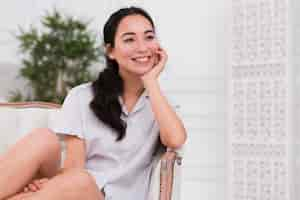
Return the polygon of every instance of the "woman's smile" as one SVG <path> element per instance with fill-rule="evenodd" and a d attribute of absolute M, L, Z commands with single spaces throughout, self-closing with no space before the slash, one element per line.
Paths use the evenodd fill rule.
<path fill-rule="evenodd" d="M 150 56 L 138 56 L 140 57 L 136 57 L 132 58 L 132 60 L 138 63 L 145 64 L 149 62 L 150 61 L 152 57 Z"/>

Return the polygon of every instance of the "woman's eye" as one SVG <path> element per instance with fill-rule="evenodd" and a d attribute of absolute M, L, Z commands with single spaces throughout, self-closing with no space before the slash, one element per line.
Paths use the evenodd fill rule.
<path fill-rule="evenodd" d="M 132 38 L 127 38 L 129 39 L 125 39 L 124 42 L 128 43 L 129 42 L 133 42 L 135 40 Z"/>
<path fill-rule="evenodd" d="M 146 37 L 147 40 L 151 40 L 155 38 L 153 35 L 150 35 Z"/>

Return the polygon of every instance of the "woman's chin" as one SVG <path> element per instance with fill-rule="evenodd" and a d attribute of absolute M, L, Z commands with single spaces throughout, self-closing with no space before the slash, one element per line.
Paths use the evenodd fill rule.
<path fill-rule="evenodd" d="M 136 73 L 140 75 L 143 75 L 149 72 L 150 70 L 151 72 L 152 67 L 150 66 L 142 66 L 144 67 L 140 67 L 136 69 Z"/>

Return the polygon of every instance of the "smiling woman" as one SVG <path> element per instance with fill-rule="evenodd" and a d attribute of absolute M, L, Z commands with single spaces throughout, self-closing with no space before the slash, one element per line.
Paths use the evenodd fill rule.
<path fill-rule="evenodd" d="M 159 44 L 155 36 L 155 32 L 151 22 L 144 17 L 139 15 L 132 15 L 124 18 L 120 24 L 116 33 L 115 44 L 113 49 L 108 43 L 107 48 L 108 54 L 111 59 L 118 60 L 119 67 L 119 71 L 121 75 L 124 79 L 131 74 L 143 75 L 150 70 L 154 65 L 157 58 L 157 51 L 159 48 Z"/>
<path fill-rule="evenodd" d="M 148 199 L 150 179 L 153 167 L 153 156 L 162 145 L 169 148 L 180 148 L 184 143 L 187 136 L 183 124 L 168 100 L 160 89 L 158 78 L 165 66 L 167 59 L 167 54 L 160 46 L 156 38 L 154 24 L 150 16 L 142 9 L 134 7 L 119 10 L 111 15 L 104 27 L 104 42 L 106 49 L 106 59 L 107 67 L 99 74 L 98 79 L 93 82 L 77 86 L 70 91 L 65 99 L 60 112 L 60 116 L 50 129 L 41 129 L 35 130 L 25 138 L 2 158 L 0 163 L 7 167 L 0 168 L 0 188 L 7 188 L 7 190 L 0 190 L 0 199 L 20 190 L 35 176 L 51 178 L 42 188 L 27 186 L 33 193 L 32 199 L 30 195 L 26 200 L 33 199 L 49 200 L 88 199 L 100 200 L 104 199 L 129 200 L 135 199 L 144 200 Z M 60 161 L 58 143 L 54 133 L 64 135 L 66 146 L 66 159 L 61 170 L 56 165 Z M 18 152 L 30 167 L 23 168 L 20 162 L 8 159 Z M 21 174 L 25 174 L 21 182 L 9 181 L 11 176 L 17 171 Z M 40 148 L 37 152 L 32 149 L 34 143 Z M 75 188 L 77 192 L 73 193 L 67 192 Z M 9 169 L 10 164 L 18 167 Z M 58 185 L 63 187 L 54 187 Z"/>

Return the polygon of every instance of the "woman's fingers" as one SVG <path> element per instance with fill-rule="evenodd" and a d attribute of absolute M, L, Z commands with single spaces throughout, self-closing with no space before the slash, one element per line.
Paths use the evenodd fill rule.
<path fill-rule="evenodd" d="M 30 184 L 29 185 L 29 189 L 34 192 L 37 192 L 35 191 L 39 190 L 38 186 L 32 183 Z"/>
<path fill-rule="evenodd" d="M 47 178 L 41 178 L 43 179 L 39 179 L 39 183 L 43 184 L 47 182 L 49 179 Z"/>
<path fill-rule="evenodd" d="M 29 192 L 29 188 L 27 187 L 25 187 L 23 191 L 25 192 Z"/>
<path fill-rule="evenodd" d="M 44 184 L 50 179 L 46 178 L 41 178 L 43 179 L 38 179 L 34 180 L 29 184 L 25 187 L 23 191 L 26 192 L 35 192 L 41 189 L 42 189 L 43 184 Z"/>
<path fill-rule="evenodd" d="M 36 180 L 33 182 L 34 186 L 38 189 L 36 190 L 40 190 L 42 187 L 42 183 L 39 182 L 39 180 Z"/>

